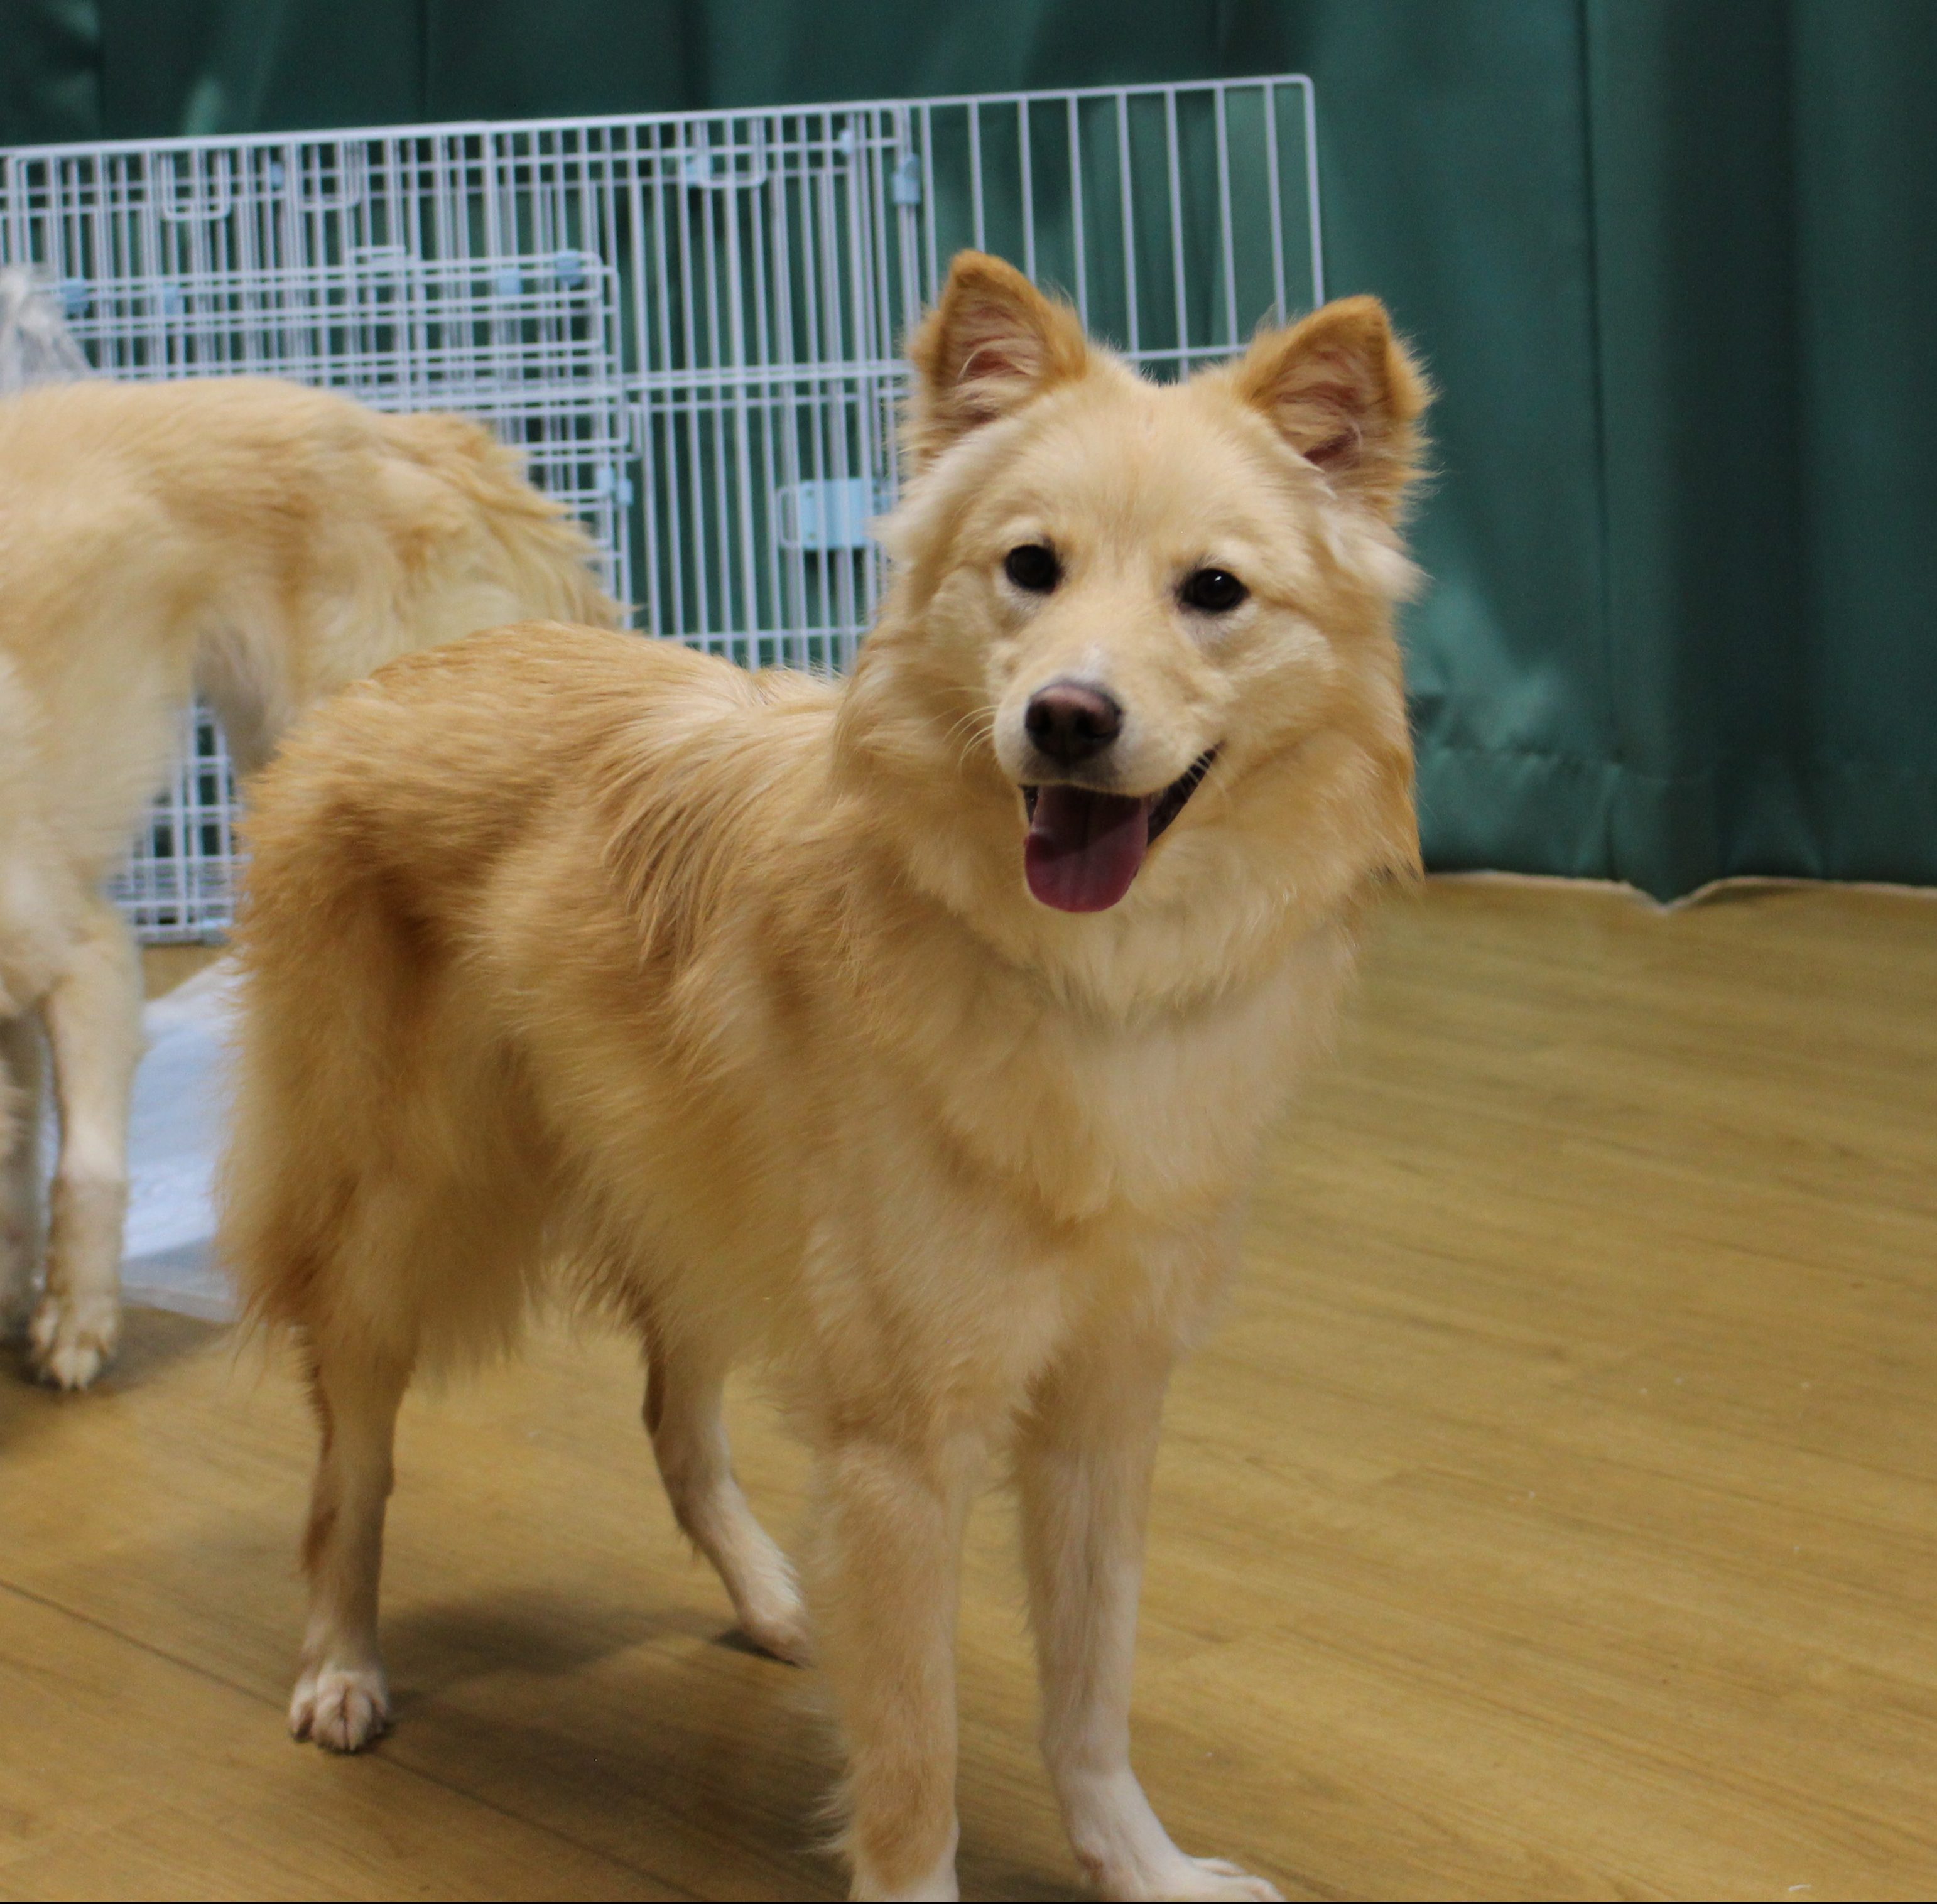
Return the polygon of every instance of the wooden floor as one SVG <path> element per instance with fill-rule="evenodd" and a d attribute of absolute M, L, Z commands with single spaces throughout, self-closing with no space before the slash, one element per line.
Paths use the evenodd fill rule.
<path fill-rule="evenodd" d="M 1240 1857 L 1296 1897 L 1911 1897 L 1937 1892 L 1937 904 L 1885 894 L 1766 891 L 1668 916 L 1599 891 L 1444 883 L 1384 913 L 1341 1056 L 1275 1143 L 1229 1318 L 1181 1382 L 1159 1478 L 1138 1684 L 1138 1757 L 1157 1806 L 1187 1848 Z M 100 1392 L 68 1400 L 0 1380 L 0 1894 L 11 1896 L 829 1897 L 838 1889 L 811 1820 L 832 1766 L 805 1675 L 736 1647 L 715 1582 L 684 1557 L 651 1478 L 631 1355 L 614 1340 L 550 1334 L 521 1367 L 406 1406 L 386 1588 L 399 1730 L 372 1755 L 336 1760 L 285 1739 L 280 1717 L 299 1618 L 293 1554 L 311 1436 L 291 1386 L 201 1324 L 141 1312 L 123 1362 Z M 963 1883 L 970 1897 L 1065 1897 L 1075 1883 L 1032 1747 L 1032 1688 L 1004 1503 L 978 1520 L 963 1622 Z M 754 1401 L 738 1405 L 741 1472 L 773 1524 L 793 1524 L 802 1470 Z"/>

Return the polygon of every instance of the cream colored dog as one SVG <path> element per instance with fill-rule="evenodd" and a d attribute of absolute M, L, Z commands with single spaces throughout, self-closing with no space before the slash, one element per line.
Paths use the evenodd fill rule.
<path fill-rule="evenodd" d="M 254 812 L 240 1100 L 223 1246 L 255 1313 L 298 1331 L 323 1430 L 306 1548 L 313 1604 L 290 1718 L 296 1735 L 353 1751 L 386 1724 L 376 1589 L 396 1408 L 414 1371 L 499 1350 L 555 1270 L 636 1327 L 649 1360 L 645 1419 L 678 1520 L 718 1570 L 748 1636 L 786 1658 L 814 1653 L 830 1681 L 850 1763 L 845 1842 L 861 1897 L 955 1896 L 953 1617 L 962 1516 L 992 1450 L 1014 1457 L 1044 1695 L 1043 1742 L 1078 1858 L 1103 1892 L 1120 1898 L 1270 1898 L 1269 1884 L 1172 1845 L 1130 1770 L 1127 1715 L 1146 1497 L 1166 1378 L 1232 1265 L 1259 1142 L 1346 978 L 1352 916 L 1374 882 L 1416 864 L 1410 745 L 1390 608 L 1413 581 L 1391 520 L 1414 465 L 1423 388 L 1372 300 L 1340 302 L 1181 386 L 1143 382 L 1005 265 L 967 255 L 914 342 L 913 478 L 885 530 L 898 578 L 850 681 L 747 673 L 678 648 L 552 625 L 507 628 L 395 664 L 322 710 L 263 776 Z M 735 1485 L 720 1423 L 722 1376 L 744 1355 L 762 1358 L 814 1445 L 820 1508 L 804 1594 Z"/>
<path fill-rule="evenodd" d="M 129 934 L 100 891 L 169 766 L 192 683 L 214 702 L 240 766 L 259 764 L 293 718 L 317 698 L 404 651 L 528 613 L 617 622 L 587 568 L 590 542 L 520 477 L 514 459 L 477 425 L 447 416 L 380 416 L 342 398 L 267 380 L 238 378 L 145 386 L 90 382 L 46 386 L 0 401 L 0 1324 L 26 1321 L 41 1246 L 38 1136 L 43 1026 L 59 1102 L 60 1137 L 42 1297 L 31 1324 L 34 1354 L 44 1376 L 68 1388 L 90 1382 L 116 1342 L 129 1091 L 138 1048 L 139 974 Z"/>

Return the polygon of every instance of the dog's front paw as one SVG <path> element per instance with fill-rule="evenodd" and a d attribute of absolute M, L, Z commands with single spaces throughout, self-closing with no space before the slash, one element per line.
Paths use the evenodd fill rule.
<path fill-rule="evenodd" d="M 1100 1896 L 1120 1900 L 1260 1900 L 1282 1903 L 1282 1894 L 1266 1880 L 1251 1875 L 1227 1860 L 1212 1858 L 1193 1858 L 1179 1852 L 1155 1867 L 1092 1867 L 1090 1874 Z"/>
<path fill-rule="evenodd" d="M 1181 1860 L 1183 1884 L 1177 1890 L 1163 1891 L 1163 1896 L 1195 1899 L 1262 1900 L 1263 1904 L 1283 1904 L 1282 1894 L 1266 1879 L 1252 1875 L 1228 1860 L 1184 1857 Z"/>
<path fill-rule="evenodd" d="M 29 1338 L 34 1369 L 41 1379 L 66 1391 L 88 1388 L 113 1354 L 118 1340 L 120 1318 L 118 1302 L 113 1296 L 76 1297 L 49 1292 L 43 1297 L 30 1325 Z"/>
<path fill-rule="evenodd" d="M 739 1607 L 741 1627 L 747 1639 L 762 1651 L 787 1663 L 804 1667 L 812 1664 L 813 1646 L 806 1608 L 797 1591 L 789 1594 L 774 1594 Z"/>
<path fill-rule="evenodd" d="M 390 1724 L 386 1681 L 380 1667 L 323 1667 L 305 1671 L 295 1689 L 289 1713 L 289 1729 L 294 1739 L 311 1740 L 329 1750 L 346 1753 L 358 1751 L 382 1736 Z"/>

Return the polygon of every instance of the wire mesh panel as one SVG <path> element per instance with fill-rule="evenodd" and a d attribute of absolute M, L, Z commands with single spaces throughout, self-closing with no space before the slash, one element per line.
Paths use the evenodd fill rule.
<path fill-rule="evenodd" d="M 1323 301 L 1312 88 L 1296 76 L 1179 85 L 733 112 L 41 148 L 0 154 L 0 262 L 33 265 L 57 286 L 70 325 L 96 369 L 133 378 L 262 372 L 343 389 L 383 408 L 453 408 L 479 417 L 525 453 L 533 479 L 584 518 L 604 549 L 608 585 L 636 605 L 643 628 L 753 664 L 847 667 L 886 580 L 868 525 L 895 493 L 902 341 L 961 247 L 993 250 L 1075 301 L 1088 326 L 1153 374 L 1173 376 L 1239 348 L 1256 324 Z M 148 936 L 199 936 L 228 920 L 226 764 L 205 719 L 177 787 L 159 804 L 120 893 Z"/>
<path fill-rule="evenodd" d="M 199 706 L 184 709 L 179 771 L 151 806 L 126 867 L 114 882 L 114 894 L 137 935 L 150 943 L 199 939 L 220 930 L 230 919 L 236 861 L 231 825 L 235 795 L 231 773 L 219 728 L 206 708 Z"/>
<path fill-rule="evenodd" d="M 557 135 L 588 169 L 609 162 L 630 174 L 633 359 L 629 365 L 640 426 L 642 613 L 649 628 L 750 662 L 844 667 L 876 605 L 884 577 L 867 521 L 892 498 L 898 475 L 894 419 L 906 376 L 897 348 L 961 247 L 994 250 L 1075 302 L 1087 325 L 1156 374 L 1171 375 L 1231 353 L 1263 319 L 1323 301 L 1311 89 L 1293 77 L 1175 86 L 1005 95 L 641 122 L 615 150 L 601 146 L 617 129 L 561 129 Z"/>

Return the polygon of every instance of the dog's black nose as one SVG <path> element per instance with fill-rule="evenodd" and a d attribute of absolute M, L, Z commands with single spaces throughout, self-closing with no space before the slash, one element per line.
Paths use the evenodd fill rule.
<path fill-rule="evenodd" d="M 1102 690 L 1070 681 L 1052 682 L 1032 697 L 1026 711 L 1024 727 L 1038 751 L 1062 766 L 1072 766 L 1094 757 L 1109 746 L 1122 731 L 1123 712 L 1119 703 Z"/>

